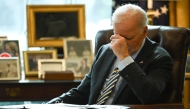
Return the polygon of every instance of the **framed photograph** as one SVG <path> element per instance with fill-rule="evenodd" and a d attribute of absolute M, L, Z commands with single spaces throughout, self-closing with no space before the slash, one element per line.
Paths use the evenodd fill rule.
<path fill-rule="evenodd" d="M 39 59 L 38 62 L 38 77 L 42 79 L 44 79 L 45 73 L 45 71 L 65 71 L 66 70 L 65 65 L 65 60 L 63 59 Z"/>
<path fill-rule="evenodd" d="M 84 5 L 80 4 L 82 5 L 28 5 L 27 8 L 27 16 L 28 36 L 28 46 L 31 47 L 63 47 L 63 41 L 61 41 L 65 38 L 72 38 L 70 37 L 85 39 L 85 9 Z"/>
<path fill-rule="evenodd" d="M 187 59 L 186 72 L 186 73 L 190 74 L 190 53 L 188 53 Z"/>
<path fill-rule="evenodd" d="M 18 40 L 0 40 L 0 57 L 20 57 L 19 42 Z"/>
<path fill-rule="evenodd" d="M 78 58 L 82 57 L 89 58 L 93 58 L 92 41 L 90 40 L 76 39 L 70 40 L 72 39 L 67 39 L 65 40 L 64 41 L 64 57 L 67 58 L 73 58 L 80 57 Z"/>
<path fill-rule="evenodd" d="M 92 59 L 90 58 L 66 58 L 65 60 L 66 66 L 66 70 L 69 70 L 73 72 L 76 79 L 77 78 L 83 78 L 85 75 L 86 74 L 90 71 L 92 63 Z"/>
<path fill-rule="evenodd" d="M 24 63 L 25 75 L 28 76 L 37 76 L 38 74 L 38 60 L 41 59 L 57 59 L 57 50 L 43 50 L 41 51 L 23 51 Z"/>
<path fill-rule="evenodd" d="M 0 36 L 0 40 L 8 40 L 8 37 L 6 36 Z"/>
<path fill-rule="evenodd" d="M 20 68 L 22 67 L 20 67 L 19 58 L 17 57 L 2 57 L 4 58 L 0 58 L 0 80 L 20 80 L 21 76 L 21 72 Z"/>

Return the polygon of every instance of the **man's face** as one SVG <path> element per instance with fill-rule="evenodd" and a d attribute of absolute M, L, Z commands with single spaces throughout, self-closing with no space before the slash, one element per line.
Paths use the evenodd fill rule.
<path fill-rule="evenodd" d="M 139 29 L 136 25 L 136 23 L 134 19 L 133 20 L 125 22 L 126 23 L 113 23 L 114 33 L 114 34 L 118 34 L 126 39 L 126 42 L 128 47 L 128 51 L 130 55 L 132 55 L 136 52 L 137 52 L 140 47 L 141 47 L 143 40 L 146 36 L 146 32 L 145 31 L 140 33 L 139 30 Z M 145 29 L 147 29 L 146 27 Z"/>

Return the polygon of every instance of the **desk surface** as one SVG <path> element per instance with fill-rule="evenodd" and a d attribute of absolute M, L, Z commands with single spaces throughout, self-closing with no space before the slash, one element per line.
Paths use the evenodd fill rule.
<path fill-rule="evenodd" d="M 190 105 L 189 104 L 185 104 L 179 103 L 181 104 L 160 104 L 146 105 L 127 105 L 131 108 L 128 109 L 190 109 Z"/>
<path fill-rule="evenodd" d="M 26 105 L 20 105 L 4 106 L 0 106 L 0 108 L 23 108 L 38 109 L 44 108 L 44 109 L 46 108 L 51 109 L 49 108 L 60 109 L 64 109 L 62 108 L 67 109 L 188 109 L 190 108 L 190 104 L 185 104 L 187 105 L 181 104 L 161 104 L 145 105 L 121 105 L 123 106 L 115 105 L 78 105 L 62 104 L 28 104 Z"/>

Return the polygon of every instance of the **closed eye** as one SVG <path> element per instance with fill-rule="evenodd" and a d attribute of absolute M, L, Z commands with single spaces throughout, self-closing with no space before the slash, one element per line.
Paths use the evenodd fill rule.
<path fill-rule="evenodd" d="M 134 38 L 131 36 L 129 37 L 123 37 L 127 40 L 130 40 Z"/>

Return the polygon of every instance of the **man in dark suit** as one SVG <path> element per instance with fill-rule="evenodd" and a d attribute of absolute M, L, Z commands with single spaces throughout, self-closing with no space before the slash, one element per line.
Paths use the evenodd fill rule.
<path fill-rule="evenodd" d="M 74 88 L 58 97 L 51 100 L 48 103 L 60 102 L 74 104 L 97 104 L 97 101 L 103 93 L 103 89 L 108 86 L 105 85 L 109 83 L 107 81 L 116 66 L 119 68 L 119 78 L 111 94 L 103 104 L 109 105 L 110 104 L 144 104 L 157 103 L 169 80 L 172 71 L 173 63 L 171 58 L 168 52 L 156 43 L 152 41 L 146 37 L 148 29 L 147 24 L 147 16 L 144 10 L 138 6 L 130 4 L 127 4 L 120 7 L 114 12 L 112 17 L 114 34 L 110 38 L 111 42 L 108 44 L 102 46 L 99 50 L 94 61 L 90 71 L 81 82 L 81 84 L 76 88 Z"/>

